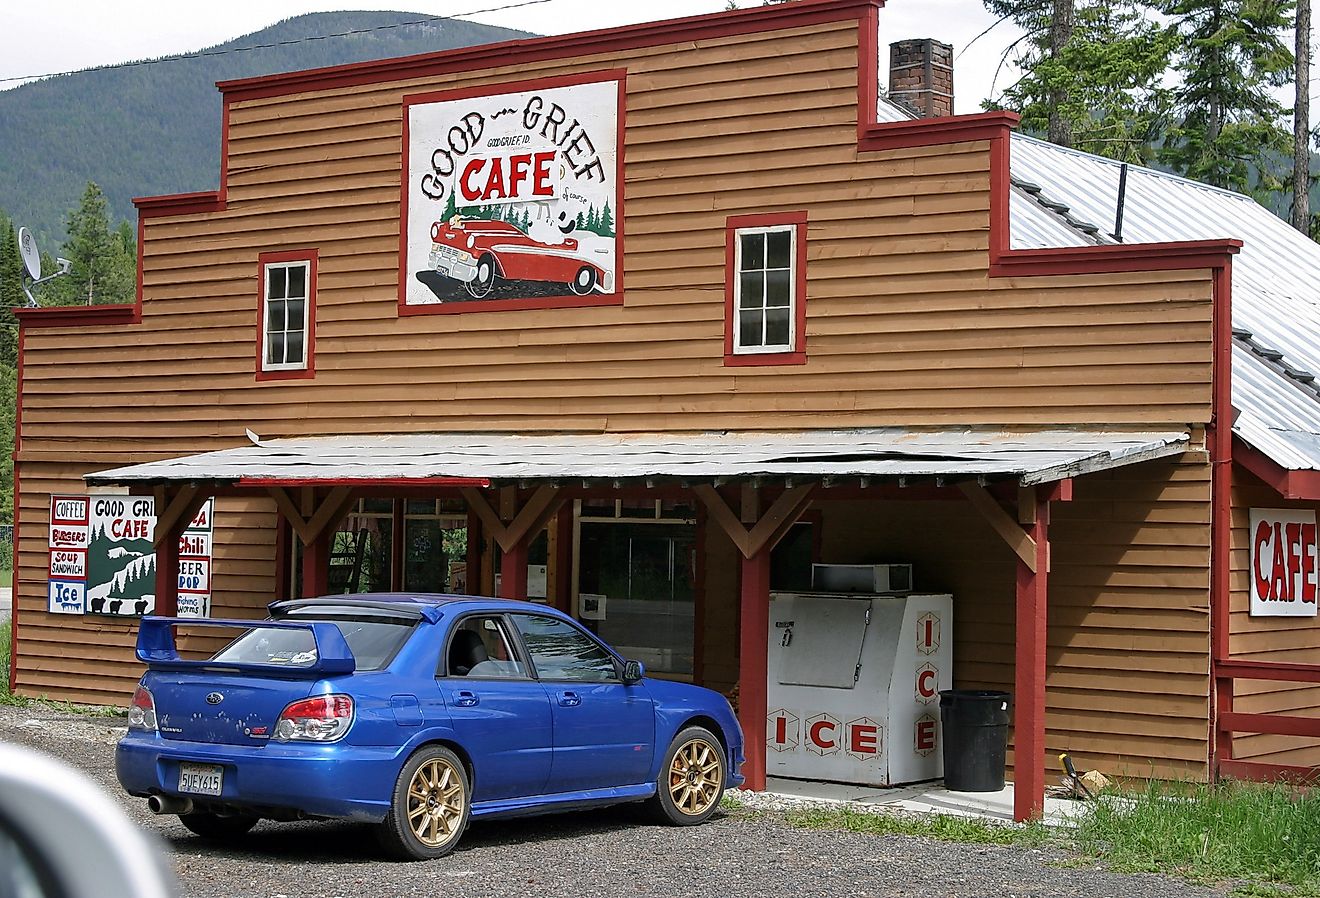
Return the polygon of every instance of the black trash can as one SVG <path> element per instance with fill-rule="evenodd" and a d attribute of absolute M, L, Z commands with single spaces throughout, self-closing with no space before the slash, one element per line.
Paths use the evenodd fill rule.
<path fill-rule="evenodd" d="M 943 690 L 939 692 L 943 743 L 944 782 L 949 790 L 967 792 L 990 792 L 1003 790 L 1005 783 L 1005 762 L 1010 696 L 1007 692 L 987 690 Z"/>

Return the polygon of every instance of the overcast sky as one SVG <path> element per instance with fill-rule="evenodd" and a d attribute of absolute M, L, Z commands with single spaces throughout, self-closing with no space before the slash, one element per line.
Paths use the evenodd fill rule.
<path fill-rule="evenodd" d="M 615 0 L 542 0 L 519 8 L 485 12 L 520 0 L 243 0 L 0 0 L 0 79 L 48 74 L 191 51 L 221 43 L 302 13 L 331 10 L 386 9 L 456 17 L 543 34 L 559 34 L 718 11 L 725 7 L 725 0 Z M 955 89 L 958 113 L 978 112 L 981 99 L 989 94 L 1000 54 L 1014 36 L 1003 24 L 963 53 L 968 43 L 993 22 L 979 0 L 893 0 L 881 11 L 882 45 L 898 39 L 932 37 L 953 44 L 957 56 Z M 1003 90 L 1012 75 L 1000 74 L 996 89 Z M 0 90 L 16 86 L 16 81 L 0 81 Z M 739 0 L 738 6 L 752 6 L 760 0 Z"/>

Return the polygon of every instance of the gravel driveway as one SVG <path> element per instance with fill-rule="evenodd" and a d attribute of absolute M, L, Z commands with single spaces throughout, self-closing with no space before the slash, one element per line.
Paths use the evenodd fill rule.
<path fill-rule="evenodd" d="M 456 852 L 436 862 L 402 863 L 380 860 L 369 828 L 331 823 L 260 824 L 238 850 L 209 846 L 182 828 L 174 817 L 152 817 L 142 801 L 123 796 L 123 805 L 133 819 L 160 835 L 173 856 L 185 897 L 314 898 L 441 895 L 450 898 L 524 898 L 531 896 L 628 896 L 666 898 L 677 896 L 847 896 L 946 896 L 962 898 L 1177 898 L 1223 894 L 1162 877 L 1120 875 L 1086 867 L 1063 867 L 1058 852 L 944 843 L 916 838 L 804 830 L 787 825 L 777 813 L 740 810 L 719 815 L 705 826 L 681 829 L 640 823 L 631 808 L 473 824 Z M 0 707 L 0 739 L 40 748 L 79 768 L 119 797 L 113 770 L 113 746 L 120 720 L 71 715 L 43 707 Z"/>

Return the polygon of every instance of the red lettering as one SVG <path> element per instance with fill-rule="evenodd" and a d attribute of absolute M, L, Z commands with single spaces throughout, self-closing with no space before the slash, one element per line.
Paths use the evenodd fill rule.
<path fill-rule="evenodd" d="M 850 728 L 849 751 L 856 754 L 875 754 L 877 750 L 877 727 L 873 725 L 856 724 Z"/>
<path fill-rule="evenodd" d="M 460 179 L 460 189 L 464 198 L 471 203 L 481 198 L 481 192 L 472 183 L 472 178 L 479 173 L 487 161 L 479 158 L 473 158 L 466 165 Z"/>
<path fill-rule="evenodd" d="M 1316 569 L 1317 531 L 1316 525 L 1312 523 L 1304 523 L 1301 528 L 1301 554 L 1302 602 L 1314 604 L 1317 602 L 1317 586 L 1315 577 Z"/>
<path fill-rule="evenodd" d="M 554 151 L 535 153 L 534 160 L 534 167 L 533 196 L 540 197 L 554 197 L 554 189 L 550 179 L 550 165 L 556 156 Z"/>
<path fill-rule="evenodd" d="M 935 670 L 927 668 L 918 672 L 917 685 L 917 690 L 920 695 L 925 698 L 930 698 L 934 696 L 936 692 L 936 685 L 935 681 L 937 675 Z"/>
<path fill-rule="evenodd" d="M 1285 557 L 1285 547 L 1282 523 L 1276 522 L 1274 526 L 1273 539 L 1273 558 L 1271 582 L 1271 598 L 1276 601 L 1288 601 L 1289 591 Z"/>
<path fill-rule="evenodd" d="M 936 736 L 935 720 L 927 717 L 919 719 L 916 723 L 915 746 L 917 751 L 928 751 L 934 749 Z"/>
<path fill-rule="evenodd" d="M 1297 522 L 1290 522 L 1285 525 L 1287 537 L 1286 549 L 1288 574 L 1288 601 L 1296 601 L 1298 597 L 1296 586 L 1296 579 L 1299 572 L 1301 563 L 1297 548 L 1301 541 L 1301 524 Z"/>
<path fill-rule="evenodd" d="M 809 727 L 809 737 L 813 743 L 823 749 L 827 749 L 835 747 L 835 741 L 825 741 L 821 735 L 821 731 L 827 729 L 832 731 L 837 728 L 837 724 L 829 720 L 818 720 Z"/>
<path fill-rule="evenodd" d="M 1262 519 L 1257 526 L 1253 549 L 1253 557 L 1254 583 L 1257 597 L 1266 601 L 1270 596 L 1270 580 L 1266 573 L 1266 565 L 1265 560 L 1268 555 L 1268 551 L 1272 530 L 1268 521 Z"/>
<path fill-rule="evenodd" d="M 482 195 L 482 200 L 488 200 L 494 197 L 507 198 L 508 194 L 505 189 L 503 169 L 498 160 L 493 160 L 485 189 Z"/>
<path fill-rule="evenodd" d="M 519 197 L 519 185 L 527 179 L 528 169 L 532 162 L 532 157 L 528 154 L 516 154 L 510 157 L 510 173 L 509 182 L 511 195 Z"/>
<path fill-rule="evenodd" d="M 775 743 L 782 745 L 787 742 L 787 734 L 786 730 L 787 724 L 786 718 L 782 716 L 775 719 L 776 728 L 775 733 Z"/>
<path fill-rule="evenodd" d="M 924 636 L 923 647 L 931 647 L 933 644 L 933 619 L 929 616 L 924 619 Z"/>

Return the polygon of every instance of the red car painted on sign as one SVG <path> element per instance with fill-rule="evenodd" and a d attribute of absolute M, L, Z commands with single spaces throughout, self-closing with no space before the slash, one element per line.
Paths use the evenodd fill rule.
<path fill-rule="evenodd" d="M 462 282 L 472 298 L 483 298 L 490 293 L 497 279 L 564 283 L 573 294 L 584 296 L 596 291 L 608 293 L 613 289 L 613 274 L 589 259 L 576 238 L 566 237 L 561 244 L 548 244 L 532 238 L 519 228 L 504 221 L 483 219 L 462 219 L 457 217 L 447 222 L 434 222 L 431 231 L 433 245 L 430 257 L 430 267 L 439 273 Z"/>

